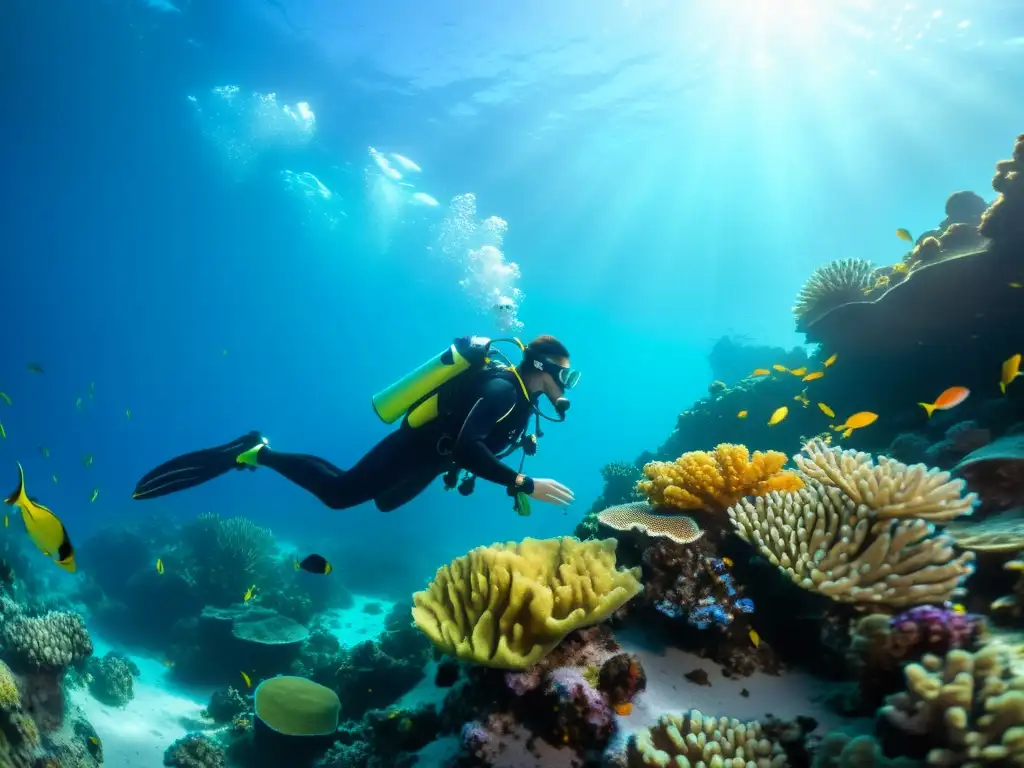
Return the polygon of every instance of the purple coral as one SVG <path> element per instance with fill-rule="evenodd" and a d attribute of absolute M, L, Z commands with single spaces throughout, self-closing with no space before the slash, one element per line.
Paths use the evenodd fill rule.
<path fill-rule="evenodd" d="M 959 612 L 953 608 L 925 605 L 912 608 L 890 619 L 890 629 L 901 634 L 906 644 L 931 653 L 944 654 L 950 650 L 968 647 L 983 628 L 983 618 L 976 615 Z"/>
<path fill-rule="evenodd" d="M 587 681 L 577 668 L 559 668 L 549 674 L 545 692 L 555 698 L 555 741 L 587 749 L 603 747 L 612 736 L 615 725 L 614 714 L 602 694 Z"/>
<path fill-rule="evenodd" d="M 510 690 L 517 696 L 522 696 L 535 690 L 539 687 L 541 681 L 542 669 L 541 665 L 534 665 L 525 670 L 514 672 L 507 672 L 505 675 L 505 681 Z"/>

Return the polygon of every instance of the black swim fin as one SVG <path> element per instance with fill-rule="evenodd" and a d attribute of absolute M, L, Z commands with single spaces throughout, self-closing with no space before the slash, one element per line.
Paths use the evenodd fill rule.
<path fill-rule="evenodd" d="M 132 497 L 141 500 L 155 498 L 197 486 L 216 478 L 234 469 L 255 468 L 251 462 L 239 457 L 253 451 L 258 446 L 266 445 L 266 441 L 258 431 L 253 431 L 227 444 L 192 452 L 173 458 L 147 473 L 137 484 Z"/>

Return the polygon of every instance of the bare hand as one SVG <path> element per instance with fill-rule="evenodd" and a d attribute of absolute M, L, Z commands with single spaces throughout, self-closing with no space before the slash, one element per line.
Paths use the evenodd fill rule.
<path fill-rule="evenodd" d="M 573 492 L 567 487 L 552 479 L 534 478 L 534 489 L 530 497 L 539 501 L 558 505 L 567 506 L 575 500 Z"/>

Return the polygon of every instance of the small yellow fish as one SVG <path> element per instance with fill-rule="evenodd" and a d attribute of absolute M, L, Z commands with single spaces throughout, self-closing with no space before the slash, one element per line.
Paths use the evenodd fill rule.
<path fill-rule="evenodd" d="M 842 438 L 849 438 L 854 430 L 868 426 L 876 421 L 878 417 L 877 414 L 870 412 L 859 412 L 849 417 L 843 424 L 833 428 L 837 431 L 842 431 Z"/>
<path fill-rule="evenodd" d="M 1003 362 L 1001 370 L 1000 388 L 1002 393 L 1005 394 L 1007 386 L 1018 377 L 1021 375 L 1020 366 L 1021 368 L 1022 355 L 1018 353 L 1012 356 Z"/>
<path fill-rule="evenodd" d="M 958 603 L 951 604 L 951 610 L 956 614 L 962 615 L 967 613 L 966 608 L 962 604 Z"/>
<path fill-rule="evenodd" d="M 77 397 L 75 405 L 76 409 L 81 410 L 82 410 L 84 406 L 82 397 Z"/>
<path fill-rule="evenodd" d="M 788 372 L 793 375 L 798 376 L 803 376 L 807 373 L 807 369 L 804 365 L 803 367 L 792 369 Z"/>
<path fill-rule="evenodd" d="M 3 392 L 0 392 L 0 399 L 4 400 L 9 406 L 12 405 L 12 401 L 10 397 L 7 393 Z"/>
<path fill-rule="evenodd" d="M 783 406 L 776 409 L 769 420 L 767 425 L 772 426 L 776 425 L 784 420 L 788 414 L 788 407 Z"/>
<path fill-rule="evenodd" d="M 825 368 L 831 367 L 836 361 L 838 357 L 838 354 L 833 354 L 827 358 L 823 364 Z"/>
<path fill-rule="evenodd" d="M 5 528 L 9 527 L 9 516 L 5 514 L 4 519 L 4 526 Z"/>
<path fill-rule="evenodd" d="M 894 273 L 909 273 L 909 266 L 905 263 L 901 262 L 895 264 L 891 266 L 891 271 Z"/>
<path fill-rule="evenodd" d="M 248 589 L 244 595 L 243 599 L 243 603 L 247 603 L 255 597 L 256 585 L 254 584 Z"/>
<path fill-rule="evenodd" d="M 7 437 L 6 431 L 1 422 L 0 425 L 0 438 L 2 438 L 6 439 Z"/>
<path fill-rule="evenodd" d="M 774 364 L 773 369 L 779 372 L 787 372 L 788 370 L 786 367 L 780 364 Z"/>
<path fill-rule="evenodd" d="M 818 407 L 826 416 L 830 418 L 834 418 L 835 414 L 833 410 L 827 405 L 819 401 Z"/>
<path fill-rule="evenodd" d="M 47 447 L 40 445 L 38 448 L 42 456 L 48 458 L 50 455 L 50 451 Z"/>
<path fill-rule="evenodd" d="M 873 292 L 873 288 L 866 288 L 862 290 L 862 294 L 865 296 L 869 295 Z"/>
<path fill-rule="evenodd" d="M 727 567 L 731 567 L 734 565 L 734 561 L 730 558 L 728 557 L 724 557 L 722 558 L 721 559 L 722 563 Z"/>
<path fill-rule="evenodd" d="M 913 242 L 913 238 L 911 234 L 908 229 L 902 228 L 896 229 L 896 234 L 899 239 L 909 242 Z"/>
<path fill-rule="evenodd" d="M 748 415 L 748 411 L 746 410 L 742 410 L 737 413 L 737 418 L 741 419 L 745 419 Z"/>
<path fill-rule="evenodd" d="M 793 398 L 794 400 L 801 403 L 806 408 L 809 404 L 809 400 L 806 395 L 806 389 Z"/>
<path fill-rule="evenodd" d="M 816 371 L 808 374 L 802 378 L 802 382 L 808 382 L 820 379 L 825 375 L 823 371 Z"/>
<path fill-rule="evenodd" d="M 98 497 L 99 493 L 99 489 L 98 488 L 94 488 L 91 493 L 89 501 L 91 502 L 95 502 L 95 501 Z"/>
<path fill-rule="evenodd" d="M 758 368 L 753 371 L 751 375 L 754 376 L 763 376 L 770 375 L 770 370 L 762 368 Z"/>
<path fill-rule="evenodd" d="M 888 286 L 890 283 L 890 276 L 884 275 L 878 278 L 875 283 L 874 288 L 882 288 Z"/>
<path fill-rule="evenodd" d="M 251 680 L 248 674 L 244 671 L 240 671 L 241 676 L 247 689 L 251 689 Z"/>
<path fill-rule="evenodd" d="M 1009 287 L 1017 289 L 1024 287 L 1024 285 L 1020 282 L 1014 281 L 1014 282 L 1007 283 Z"/>
<path fill-rule="evenodd" d="M 162 559 L 158 558 L 156 561 L 156 570 L 161 576 L 164 572 L 164 565 Z"/>
<path fill-rule="evenodd" d="M 125 409 L 125 414 L 127 419 L 130 420 L 132 419 L 132 413 L 130 409 Z"/>
<path fill-rule="evenodd" d="M 98 746 L 100 745 L 100 741 L 98 737 L 94 735 L 89 737 L 89 742 L 93 744 L 94 745 Z"/>
<path fill-rule="evenodd" d="M 758 632 L 754 629 L 750 629 L 748 635 L 752 644 L 756 648 L 758 648 L 760 644 L 760 637 Z"/>
<path fill-rule="evenodd" d="M 88 454 L 82 457 L 82 462 L 84 467 L 88 468 L 92 466 L 94 461 L 94 458 L 92 454 Z"/>

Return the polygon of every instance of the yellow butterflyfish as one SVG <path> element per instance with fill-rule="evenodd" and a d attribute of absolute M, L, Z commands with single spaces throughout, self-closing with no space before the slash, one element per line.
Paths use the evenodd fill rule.
<path fill-rule="evenodd" d="M 27 532 L 39 550 L 48 556 L 55 552 L 57 564 L 67 571 L 74 572 L 76 568 L 74 548 L 60 519 L 48 508 L 30 498 L 26 493 L 24 472 L 22 465 L 18 463 L 19 480 L 16 489 L 5 501 L 8 505 L 19 507 Z"/>

